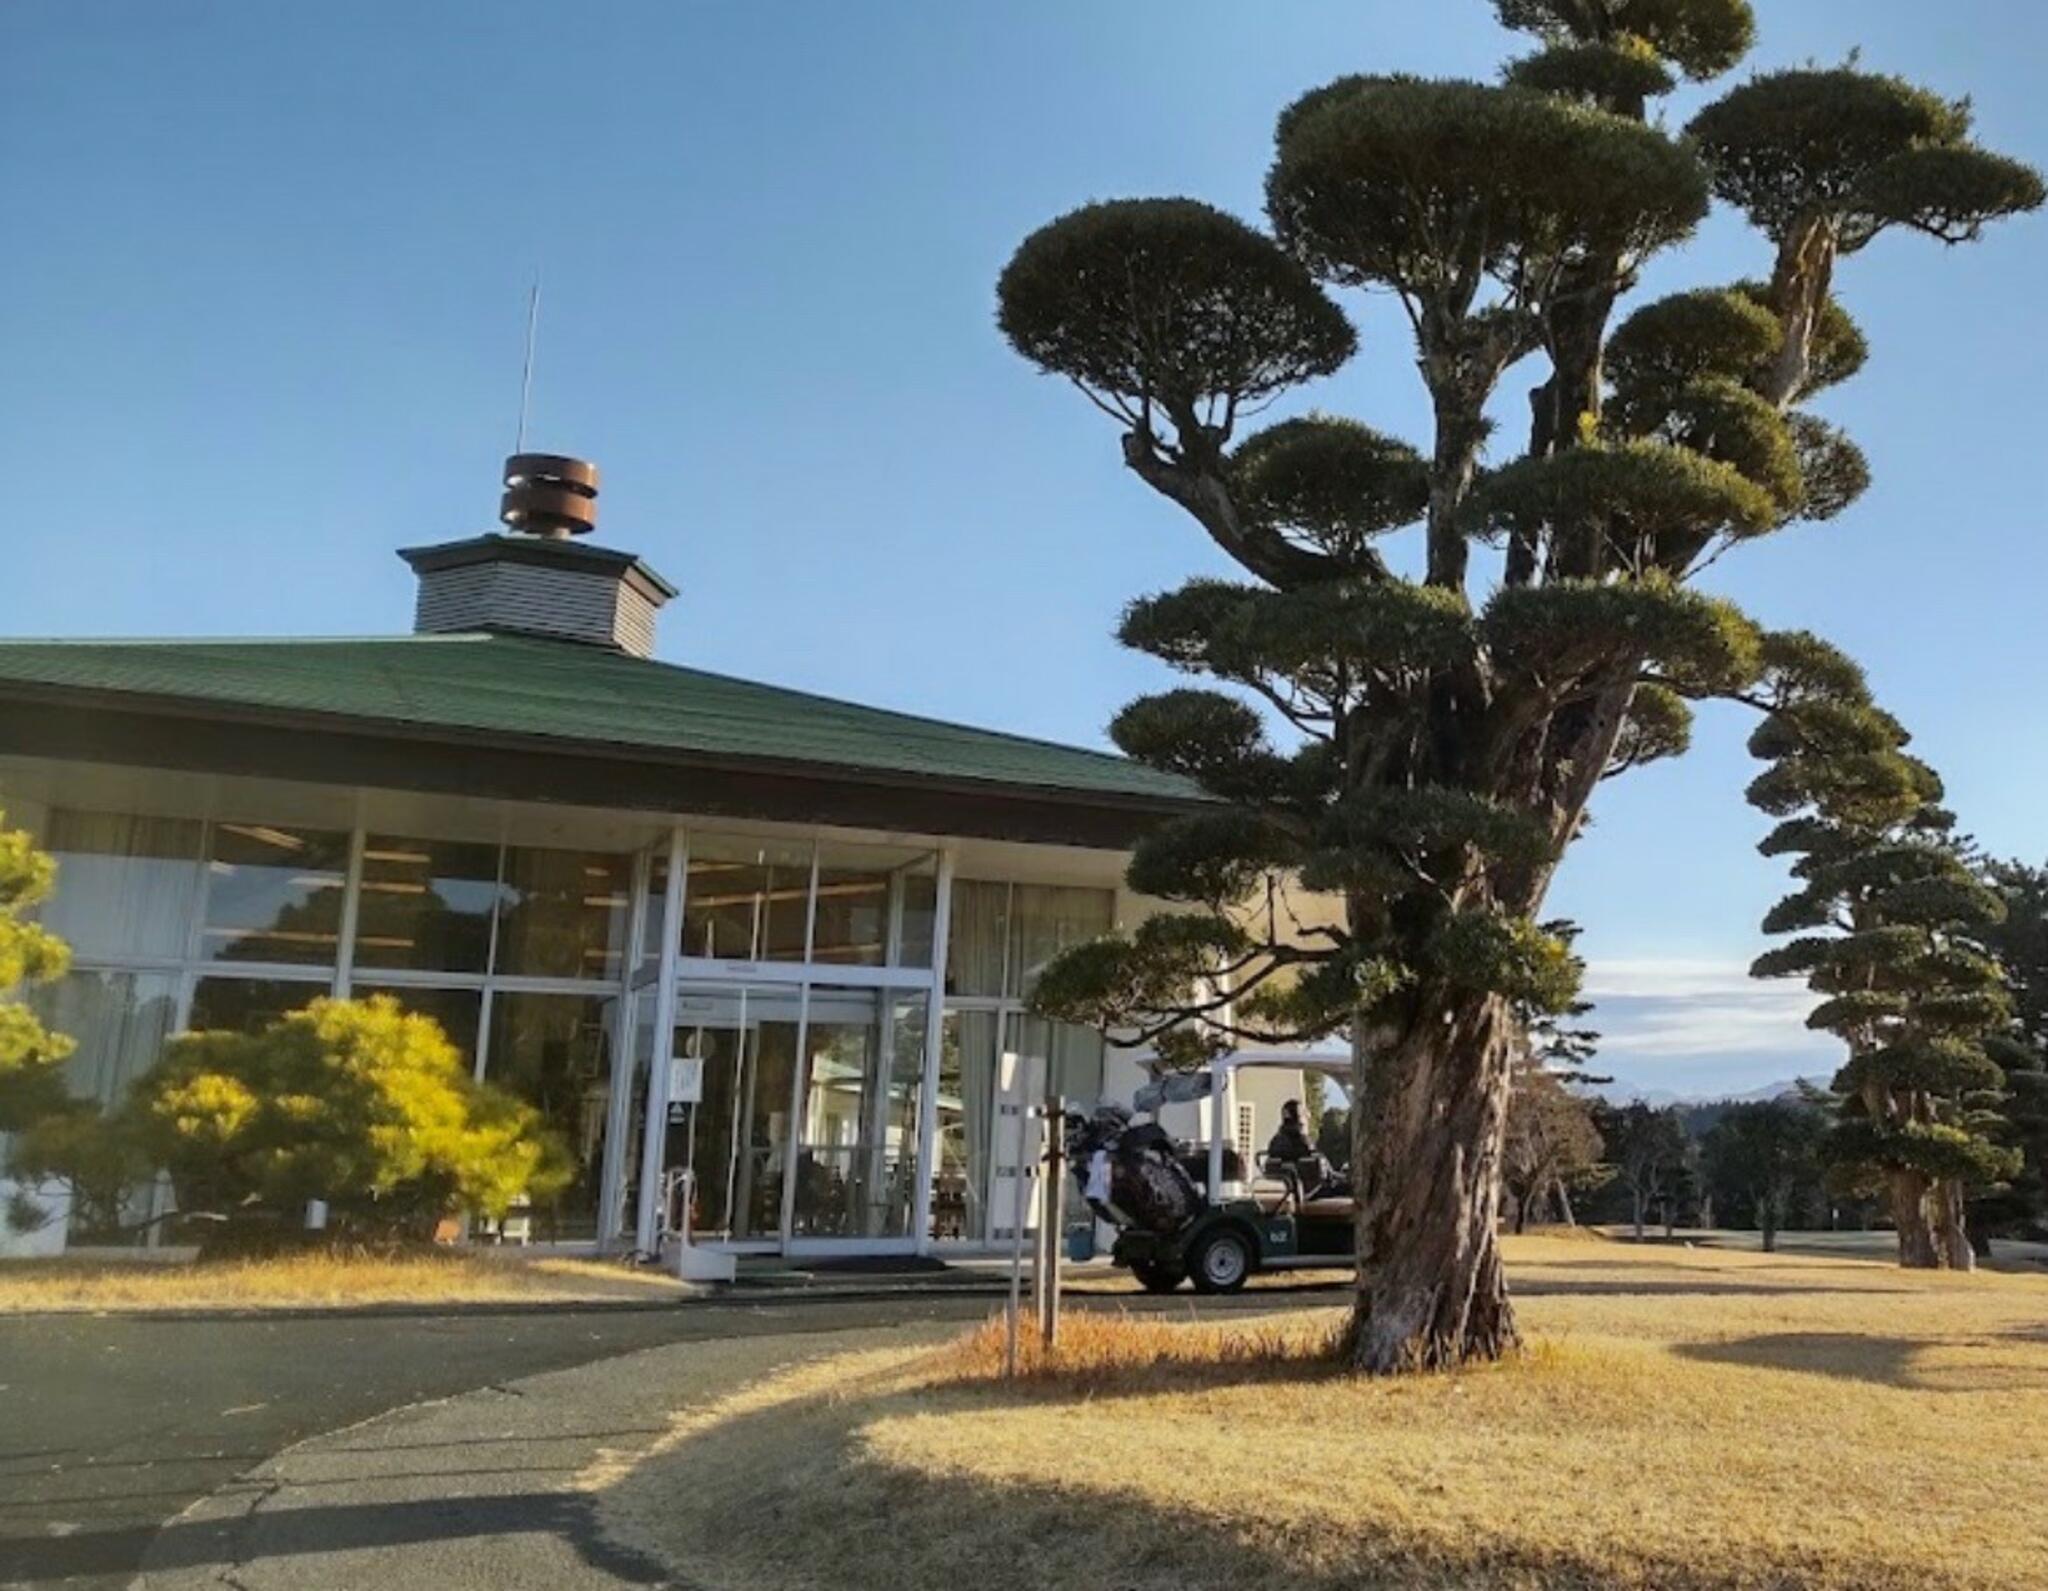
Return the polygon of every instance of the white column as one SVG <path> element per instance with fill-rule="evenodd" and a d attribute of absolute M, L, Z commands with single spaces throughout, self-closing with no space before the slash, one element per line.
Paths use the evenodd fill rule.
<path fill-rule="evenodd" d="M 932 1184 L 936 1169 L 937 1097 L 942 1051 L 946 959 L 948 951 L 953 858 L 950 848 L 941 850 L 937 864 L 932 973 L 918 1114 L 918 1140 L 913 1225 L 918 1254 L 930 1253 L 933 1242 L 930 1231 Z"/>
<path fill-rule="evenodd" d="M 679 825 L 671 831 L 653 1037 L 651 1047 L 636 1229 L 637 1248 L 650 1254 L 657 1248 L 659 1207 L 668 1107 L 669 1059 L 673 1049 L 679 936 L 686 861 L 683 829 Z"/>

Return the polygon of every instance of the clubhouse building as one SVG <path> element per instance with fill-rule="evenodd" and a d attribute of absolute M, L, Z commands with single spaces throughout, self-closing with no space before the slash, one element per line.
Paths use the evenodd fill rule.
<path fill-rule="evenodd" d="M 320 995 L 386 993 L 439 1021 L 482 1077 L 531 1101 L 571 1149 L 578 1172 L 565 1193 L 513 1221 L 504 1237 L 651 1252 L 672 1219 L 671 1173 L 689 1170 L 695 1239 L 745 1253 L 920 1253 L 1005 1243 L 1030 1190 L 1015 1165 L 1013 1101 L 998 1089 L 1001 1056 L 1017 1055 L 1021 1097 L 1129 1098 L 1143 1073 L 1096 1034 L 1031 1017 L 1024 998 L 1050 955 L 1150 910 L 1121 883 L 1129 846 L 1149 826 L 1200 801 L 1191 785 L 1111 755 L 887 712 L 654 661 L 656 617 L 676 591 L 638 557 L 574 539 L 595 523 L 596 470 L 576 460 L 525 454 L 508 461 L 503 533 L 404 551 L 420 582 L 413 633 L 372 639 L 0 641 L 0 807 L 59 859 L 59 885 L 43 919 L 73 947 L 73 972 L 35 996 L 49 1022 L 75 1037 L 74 1090 L 112 1101 L 180 1030 L 258 1027 Z M 1232 1140 L 1269 1128 L 1249 1100 L 1224 1103 Z"/>

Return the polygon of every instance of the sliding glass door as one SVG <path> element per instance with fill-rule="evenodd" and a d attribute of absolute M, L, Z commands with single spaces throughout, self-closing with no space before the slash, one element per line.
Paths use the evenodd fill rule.
<path fill-rule="evenodd" d="M 919 1101 L 923 1075 L 927 998 L 923 992 L 818 987 L 811 992 L 805 1038 L 795 1182 L 791 1200 L 790 1238 L 909 1239 L 915 1205 Z"/>

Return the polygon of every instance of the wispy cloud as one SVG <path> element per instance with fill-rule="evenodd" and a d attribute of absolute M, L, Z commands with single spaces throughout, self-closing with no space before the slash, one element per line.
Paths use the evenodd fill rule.
<path fill-rule="evenodd" d="M 1593 960 L 1588 967 L 1584 995 L 1596 1004 L 1588 1022 L 1602 1034 L 1598 1066 L 1633 1087 L 1684 1091 L 1744 1089 L 1795 1075 L 1826 1076 L 1837 1061 L 1835 1040 L 1804 1027 L 1816 998 L 1799 983 L 1751 979 L 1743 962 L 1700 957 Z"/>

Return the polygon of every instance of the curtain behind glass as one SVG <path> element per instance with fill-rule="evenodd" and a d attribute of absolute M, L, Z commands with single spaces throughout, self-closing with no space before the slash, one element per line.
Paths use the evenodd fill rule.
<path fill-rule="evenodd" d="M 76 1046 L 65 1067 L 66 1082 L 74 1098 L 97 1100 L 105 1108 L 119 1104 L 133 1080 L 157 1061 L 175 1020 L 177 981 L 175 974 L 74 971 L 56 983 L 36 990 L 32 1003 L 47 1026 L 74 1039 Z"/>
<path fill-rule="evenodd" d="M 70 945 L 76 957 L 88 959 L 146 957 L 180 959 L 184 954 L 200 872 L 201 825 L 198 821 L 58 810 L 50 814 L 46 847 L 58 863 L 57 885 L 41 920 Z"/>
<path fill-rule="evenodd" d="M 961 995 L 998 995 L 1002 993 L 1004 958 L 1008 934 L 1010 885 L 998 882 L 956 881 L 953 886 L 947 951 L 946 992 Z"/>
<path fill-rule="evenodd" d="M 1108 932 L 1113 923 L 1113 891 L 1094 888 L 1018 884 L 1011 904 L 1010 947 L 1006 994 L 1028 995 L 1043 967 L 1060 951 Z"/>

